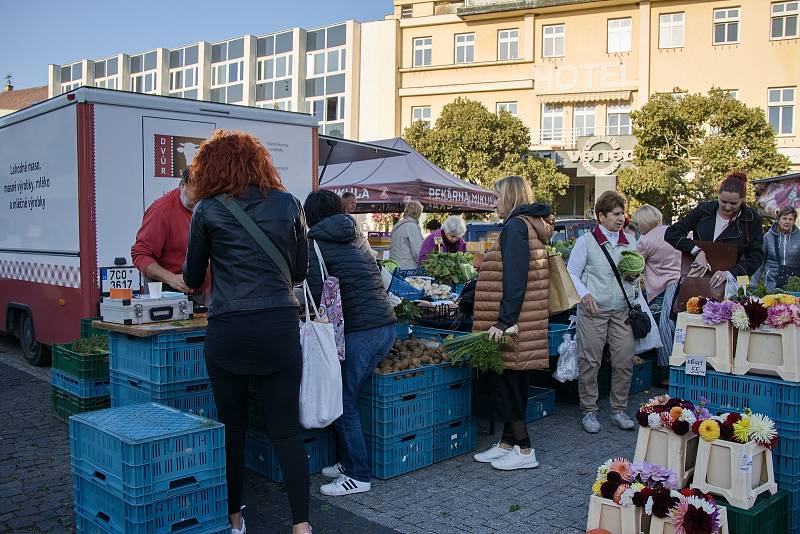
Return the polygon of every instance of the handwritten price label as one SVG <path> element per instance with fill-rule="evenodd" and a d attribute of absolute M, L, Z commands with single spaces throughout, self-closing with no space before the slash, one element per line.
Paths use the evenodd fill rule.
<path fill-rule="evenodd" d="M 753 460 L 752 455 L 744 454 L 741 459 L 740 468 L 741 472 L 750 472 L 752 469 Z"/>
<path fill-rule="evenodd" d="M 691 355 L 687 356 L 685 370 L 686 375 L 702 376 L 706 376 L 706 356 L 701 356 Z"/>

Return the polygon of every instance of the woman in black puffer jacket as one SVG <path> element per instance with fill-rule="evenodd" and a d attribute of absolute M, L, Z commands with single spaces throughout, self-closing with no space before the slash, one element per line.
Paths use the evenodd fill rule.
<path fill-rule="evenodd" d="M 381 279 L 380 271 L 365 237 L 358 228 L 355 220 L 346 213 L 339 197 L 334 192 L 322 190 L 310 194 L 305 201 L 304 208 L 309 228 L 309 275 L 307 279 L 314 299 L 318 304 L 322 290 L 322 277 L 313 242 L 317 243 L 330 276 L 338 278 L 342 301 L 345 336 L 345 359 L 342 363 L 343 415 L 333 423 L 339 440 L 341 463 L 324 469 L 323 474 L 336 480 L 319 488 L 322 494 L 335 496 L 369 491 L 371 484 L 371 474 L 365 440 L 362 432 L 357 403 L 359 390 L 391 348 L 395 337 L 396 318 Z"/>

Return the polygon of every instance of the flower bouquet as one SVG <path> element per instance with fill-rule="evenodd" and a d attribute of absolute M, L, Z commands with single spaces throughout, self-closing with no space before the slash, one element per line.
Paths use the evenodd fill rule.
<path fill-rule="evenodd" d="M 592 488 L 593 494 L 610 500 L 623 507 L 635 506 L 644 508 L 645 514 L 663 518 L 667 516 L 669 510 L 675 503 L 675 496 L 671 495 L 671 490 L 677 489 L 677 480 L 674 472 L 661 466 L 644 462 L 631 462 L 623 458 L 615 458 L 607 461 L 598 468 L 596 480 Z"/>
<path fill-rule="evenodd" d="M 702 420 L 695 421 L 692 427 L 692 431 L 706 441 L 712 442 L 718 439 L 735 443 L 745 444 L 751 441 L 768 449 L 772 450 L 777 444 L 779 439 L 774 421 L 765 415 L 754 413 L 747 408 L 743 414 L 735 413 L 725 413 Z"/>
<path fill-rule="evenodd" d="M 723 519 L 726 515 L 722 508 L 718 506 L 712 496 L 696 489 L 684 489 L 679 491 L 678 501 L 669 512 L 669 520 L 676 534 L 716 534 L 721 531 L 723 524 Z"/>

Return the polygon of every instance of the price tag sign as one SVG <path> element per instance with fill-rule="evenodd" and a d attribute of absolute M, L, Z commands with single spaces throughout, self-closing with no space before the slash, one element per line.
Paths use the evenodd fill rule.
<path fill-rule="evenodd" d="M 752 455 L 744 454 L 741 459 L 740 468 L 741 472 L 750 472 L 752 469 L 752 464 L 753 462 Z"/>
<path fill-rule="evenodd" d="M 689 355 L 686 360 L 685 369 L 685 375 L 706 376 L 706 357 L 698 355 Z"/>
<path fill-rule="evenodd" d="M 685 344 L 686 333 L 685 329 L 679 328 L 675 330 L 675 342 L 681 345 Z"/>
<path fill-rule="evenodd" d="M 390 251 L 386 250 L 382 252 L 382 259 L 385 260 L 389 260 L 390 258 Z"/>

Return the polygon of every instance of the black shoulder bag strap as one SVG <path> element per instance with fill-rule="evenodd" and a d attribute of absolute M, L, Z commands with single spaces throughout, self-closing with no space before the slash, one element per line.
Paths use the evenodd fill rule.
<path fill-rule="evenodd" d="M 289 267 L 284 257 L 282 256 L 273 242 L 257 225 L 249 215 L 241 208 L 237 202 L 225 193 L 214 196 L 234 217 L 244 228 L 270 258 L 275 263 L 290 286 L 293 284 Z"/>
<path fill-rule="evenodd" d="M 776 254 L 778 261 L 779 266 L 782 266 L 781 257 L 779 247 L 779 238 L 777 234 L 773 234 L 774 242 L 776 250 Z"/>
<path fill-rule="evenodd" d="M 633 308 L 628 298 L 622 282 L 620 274 L 610 255 L 604 246 L 600 242 L 596 235 L 593 233 L 594 237 L 609 263 L 617 281 L 622 291 L 625 301 L 630 312 L 632 312 Z"/>

